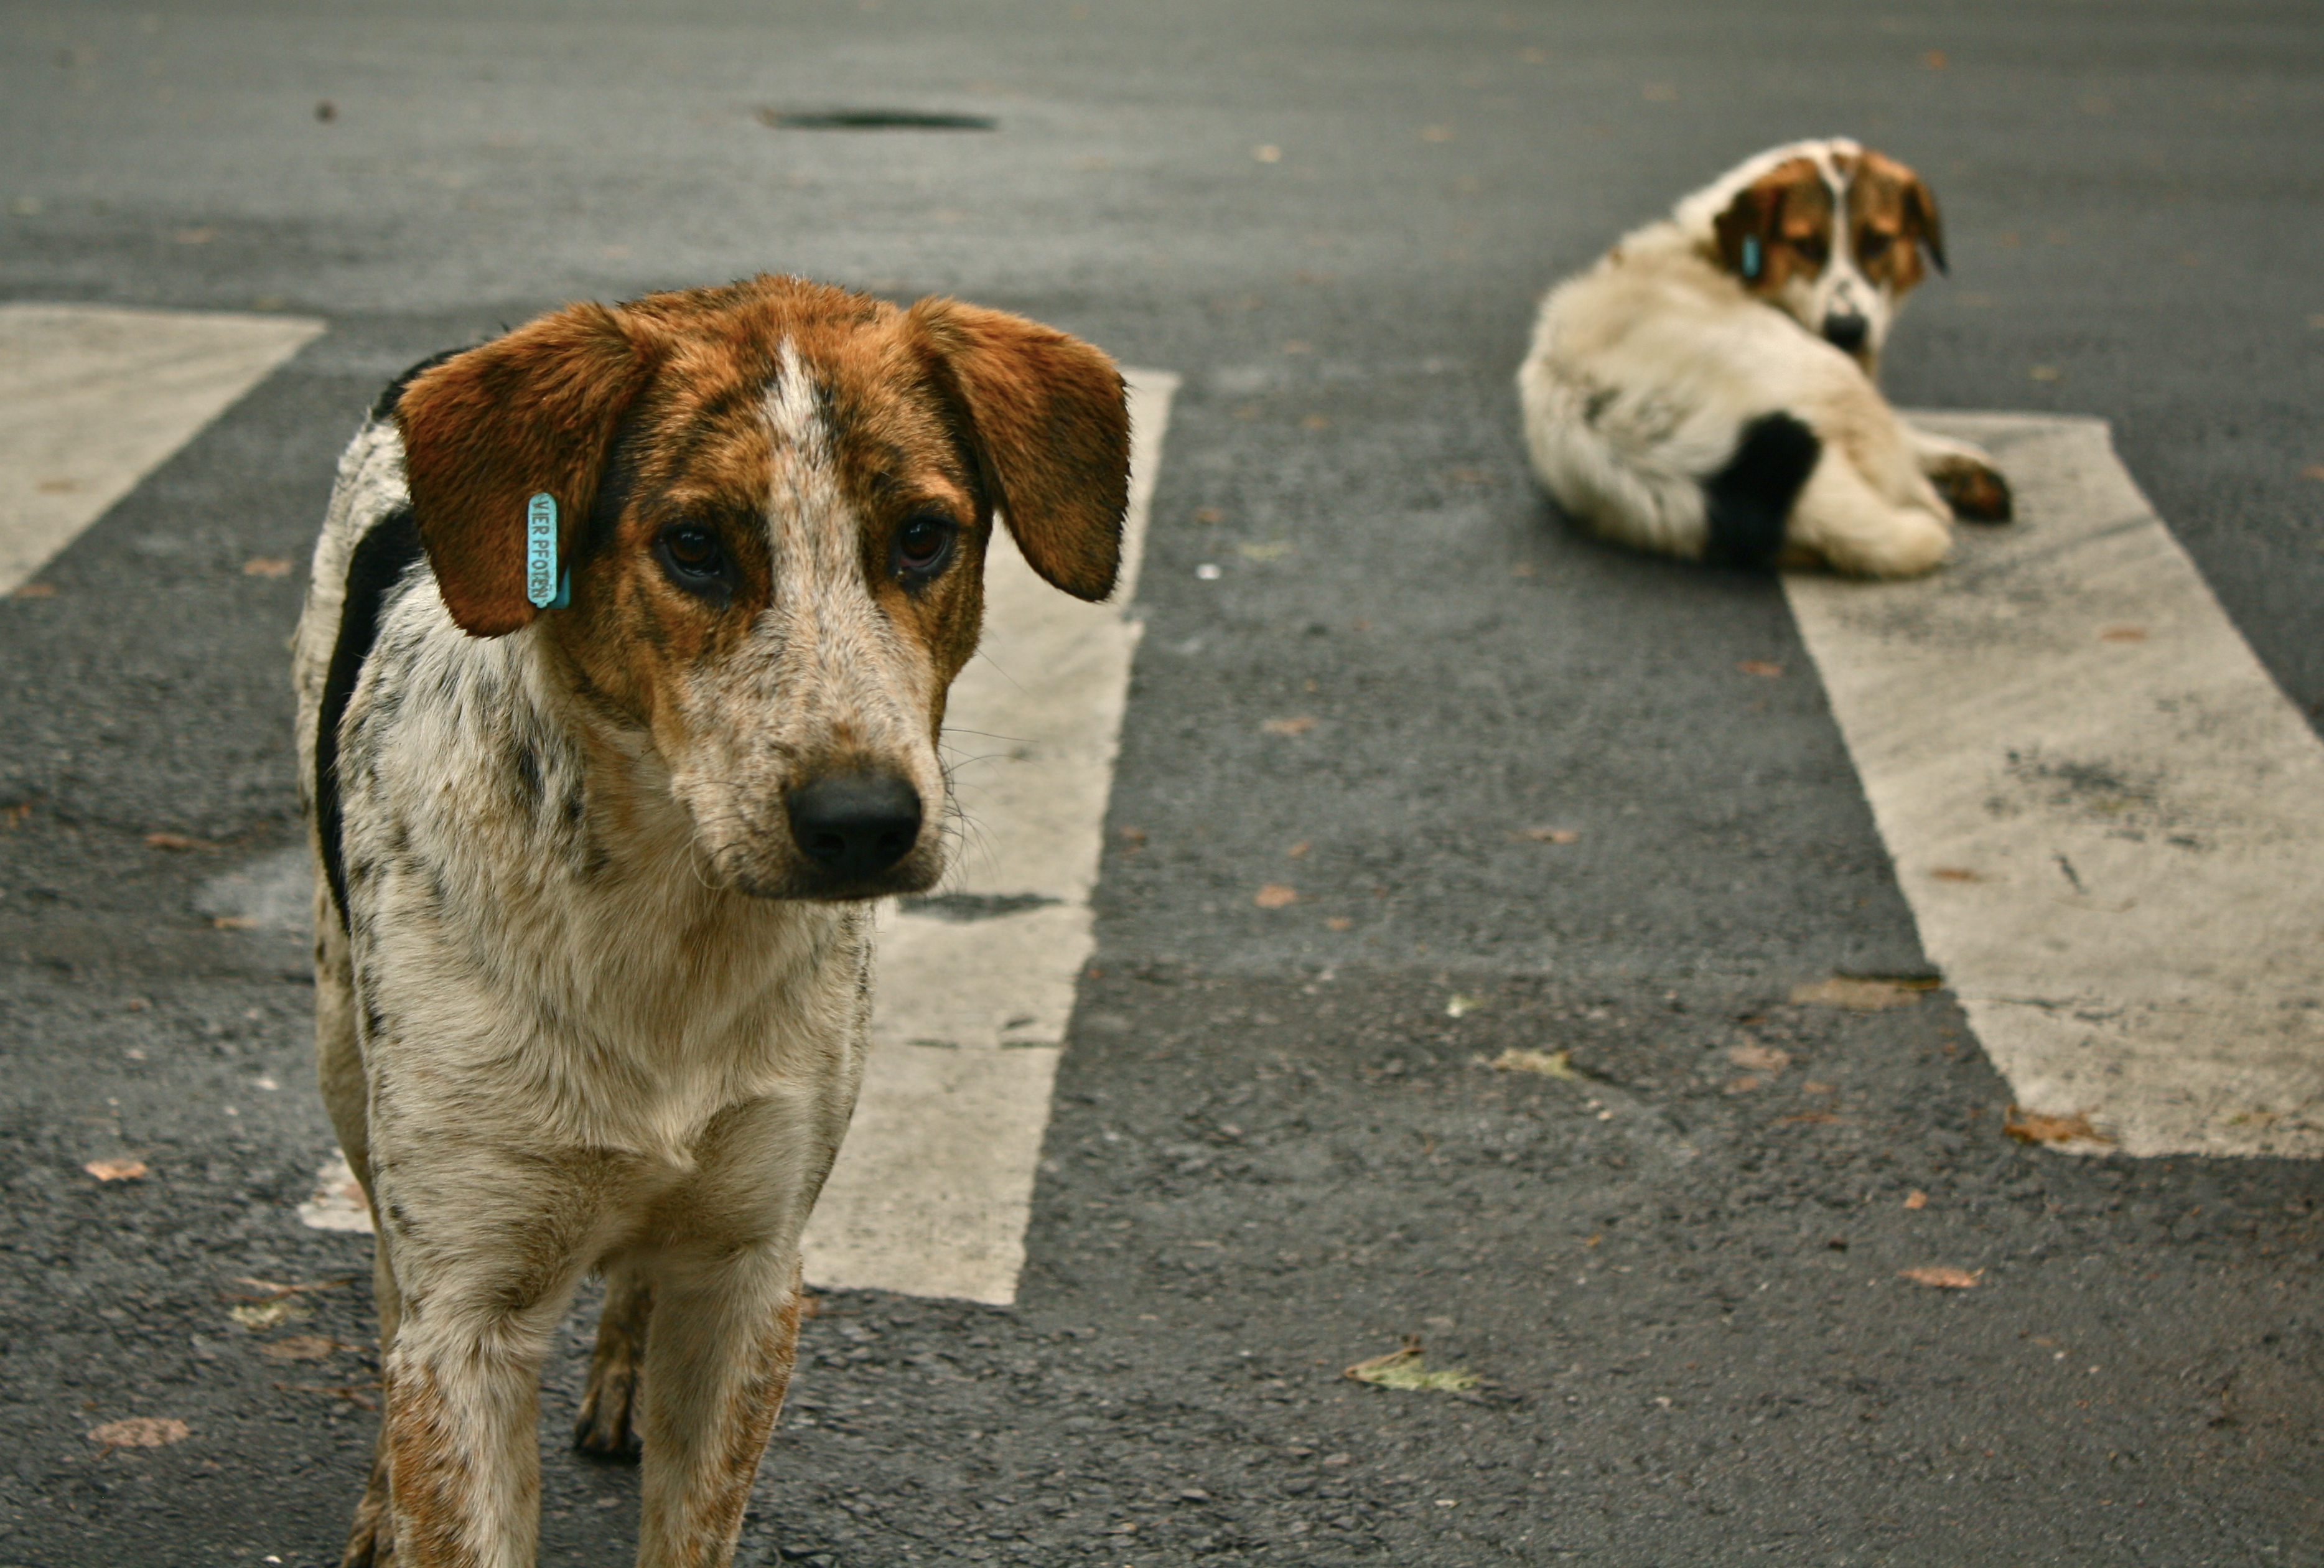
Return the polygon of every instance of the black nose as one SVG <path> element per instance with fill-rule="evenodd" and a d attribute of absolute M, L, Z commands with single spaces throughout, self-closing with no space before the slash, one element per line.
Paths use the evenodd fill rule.
<path fill-rule="evenodd" d="M 921 800 L 915 788 L 901 776 L 887 772 L 854 772 L 817 778 L 794 790 L 788 798 L 788 815 L 796 842 L 807 859 L 836 878 L 852 881 L 876 875 L 903 859 L 916 844 L 922 818 Z"/>
<path fill-rule="evenodd" d="M 1827 340 L 1844 352 L 1854 354 L 1862 348 L 1868 337 L 1869 322 L 1864 315 L 1854 312 L 1828 314 L 1823 322 L 1822 334 Z"/>

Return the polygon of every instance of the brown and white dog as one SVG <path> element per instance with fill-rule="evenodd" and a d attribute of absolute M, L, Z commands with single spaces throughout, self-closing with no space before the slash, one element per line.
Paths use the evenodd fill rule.
<path fill-rule="evenodd" d="M 514 1568 L 536 1554 L 538 1366 L 580 1279 L 599 1268 L 609 1283 L 576 1443 L 599 1453 L 643 1448 L 641 1564 L 725 1564 L 794 1361 L 801 1231 L 848 1124 L 866 1047 L 872 897 L 927 889 L 942 869 L 947 789 L 936 746 L 948 686 L 978 641 L 983 555 L 996 511 L 1038 573 L 1084 600 L 1112 590 L 1126 496 L 1129 432 L 1121 378 L 1096 349 L 1028 320 L 938 299 L 908 308 L 785 277 L 566 309 L 420 368 L 384 397 L 344 457 L 295 647 L 301 768 L 318 862 L 318 1044 L 325 1102 L 373 1211 L 386 1406 L 380 1445 L 345 1562 L 424 1568 Z M 567 602 L 528 581 L 527 519 L 546 495 Z"/>
<path fill-rule="evenodd" d="M 1816 558 L 1844 573 L 1883 577 L 1915 574 L 1940 565 L 1951 549 L 1951 518 L 2003 522 L 2012 513 L 2008 486 L 1977 448 L 1912 429 L 1892 410 L 1875 385 L 1880 354 L 1897 308 L 1923 275 L 1923 257 L 1945 267 L 1939 208 L 1925 182 L 1903 164 L 1843 138 L 1795 143 L 1760 153 L 1679 202 L 1670 217 L 1629 234 L 1589 271 L 1561 284 L 1543 303 L 1531 350 L 1517 375 L 1528 451 L 1538 476 L 1564 510 L 1609 539 L 1667 554 L 1749 565 Z"/>

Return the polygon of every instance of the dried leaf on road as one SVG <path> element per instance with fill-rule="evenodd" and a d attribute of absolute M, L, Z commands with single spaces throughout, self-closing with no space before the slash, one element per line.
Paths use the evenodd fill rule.
<path fill-rule="evenodd" d="M 84 1170 L 99 1180 L 106 1182 L 141 1178 L 149 1173 L 149 1167 L 140 1159 L 124 1158 L 90 1161 L 84 1165 Z"/>
<path fill-rule="evenodd" d="M 1520 1047 L 1508 1047 L 1484 1065 L 1497 1071 L 1527 1073 L 1566 1080 L 1579 1080 L 1584 1075 L 1571 1065 L 1569 1052 L 1563 1049 L 1547 1052 Z"/>
<path fill-rule="evenodd" d="M 1904 1206 L 1909 1210 L 1916 1211 L 1926 1208 L 1930 1202 L 1929 1194 L 1923 1190 L 1913 1189 L 1904 1200 Z"/>
<path fill-rule="evenodd" d="M 1977 1286 L 1983 1271 L 1971 1272 L 1954 1268 L 1936 1266 L 1904 1269 L 1900 1271 L 1902 1277 L 1921 1285 L 1938 1288 L 1966 1289 Z"/>
<path fill-rule="evenodd" d="M 147 847 L 171 851 L 214 850 L 220 846 L 211 842 L 172 832 L 156 831 L 146 835 L 143 841 Z"/>
<path fill-rule="evenodd" d="M 302 1334 L 290 1336 L 260 1347 L 260 1353 L 271 1359 L 281 1360 L 308 1361 L 327 1360 L 342 1347 L 340 1342 L 324 1336 Z"/>
<path fill-rule="evenodd" d="M 1773 661 L 1762 659 L 1747 659 L 1740 662 L 1738 667 L 1742 673 L 1767 678 L 1780 678 L 1784 672 L 1784 665 Z"/>
<path fill-rule="evenodd" d="M 1347 1378 L 1387 1388 L 1412 1390 L 1442 1391 L 1462 1391 L 1477 1387 L 1482 1379 L 1463 1367 L 1427 1368 L 1418 1336 L 1407 1336 L 1399 1350 L 1351 1365 L 1343 1370 Z"/>
<path fill-rule="evenodd" d="M 1269 883 L 1261 886 L 1255 894 L 1254 900 L 1259 907 L 1266 909 L 1277 909 L 1287 906 L 1296 901 L 1298 896 L 1296 889 L 1286 884 Z"/>
<path fill-rule="evenodd" d="M 355 1277 L 341 1277 L 309 1282 L 280 1282 L 248 1277 L 238 1277 L 234 1283 L 247 1287 L 257 1294 L 242 1296 L 243 1300 L 270 1302 L 295 1295 L 335 1288 L 352 1283 Z"/>
<path fill-rule="evenodd" d="M 188 1424 L 179 1419 L 139 1416 L 124 1418 L 104 1424 L 89 1430 L 86 1434 L 89 1440 L 109 1448 L 146 1448 L 165 1446 L 180 1441 L 191 1434 Z"/>
<path fill-rule="evenodd" d="M 243 575 L 271 579 L 278 579 L 287 576 L 293 567 L 290 558 L 276 557 L 257 557 L 245 560 L 242 567 Z"/>
<path fill-rule="evenodd" d="M 1921 977 L 1888 978 L 1867 978 L 1836 975 L 1823 981 L 1797 986 L 1789 998 L 1794 1004 L 1834 1006 L 1858 1010 L 1877 1010 L 1912 1004 L 1939 982 Z"/>
<path fill-rule="evenodd" d="M 1755 1042 L 1731 1047 L 1726 1055 L 1736 1065 L 1755 1071 L 1778 1073 L 1788 1067 L 1792 1059 L 1790 1054 L 1779 1048 Z"/>
<path fill-rule="evenodd" d="M 237 1305 L 229 1308 L 229 1315 L 236 1322 L 253 1332 L 260 1332 L 309 1315 L 309 1309 L 294 1296 L 285 1296 L 264 1303 Z"/>
<path fill-rule="evenodd" d="M 1260 726 L 1263 732 L 1270 734 L 1285 736 L 1296 736 L 1312 730 L 1318 721 L 1313 715 L 1297 715 L 1264 720 Z"/>
<path fill-rule="evenodd" d="M 1514 836 L 1520 840 L 1561 845 L 1571 844 L 1579 841 L 1581 835 L 1577 830 L 1545 826 L 1536 826 L 1519 830 Z"/>
<path fill-rule="evenodd" d="M 2086 1112 L 2077 1112 L 2066 1117 L 2028 1111 L 2012 1103 L 2007 1110 L 2003 1130 L 2010 1137 L 2024 1143 L 2041 1145 L 2059 1145 L 2080 1142 L 2111 1145 L 2115 1139 L 2093 1127 Z"/>

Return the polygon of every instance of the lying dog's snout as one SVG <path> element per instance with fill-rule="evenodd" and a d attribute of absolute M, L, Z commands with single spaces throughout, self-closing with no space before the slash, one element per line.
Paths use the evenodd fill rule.
<path fill-rule="evenodd" d="M 787 800 L 788 821 L 800 852 L 821 871 L 844 881 L 869 878 L 889 870 L 910 853 L 918 840 L 923 812 L 919 793 L 908 780 L 891 771 L 861 771 L 819 777 L 792 791 Z"/>
<path fill-rule="evenodd" d="M 1827 340 L 1845 353 L 1855 354 L 1861 350 L 1868 337 L 1869 321 L 1864 315 L 1852 311 L 1828 314 L 1822 324 L 1822 335 Z"/>

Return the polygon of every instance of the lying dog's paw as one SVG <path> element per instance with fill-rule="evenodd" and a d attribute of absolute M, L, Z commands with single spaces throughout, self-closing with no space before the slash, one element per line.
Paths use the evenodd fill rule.
<path fill-rule="evenodd" d="M 1988 465 L 1967 457 L 1948 457 L 1931 466 L 1928 475 L 1956 517 L 1963 521 L 1982 523 L 2003 523 L 2013 520 L 2014 507 L 2011 491 L 2002 474 Z"/>
<path fill-rule="evenodd" d="M 637 1393 L 636 1361 L 627 1357 L 604 1357 L 594 1361 L 574 1432 L 574 1448 L 582 1453 L 606 1460 L 633 1461 L 639 1456 L 641 1444 L 632 1422 Z"/>

